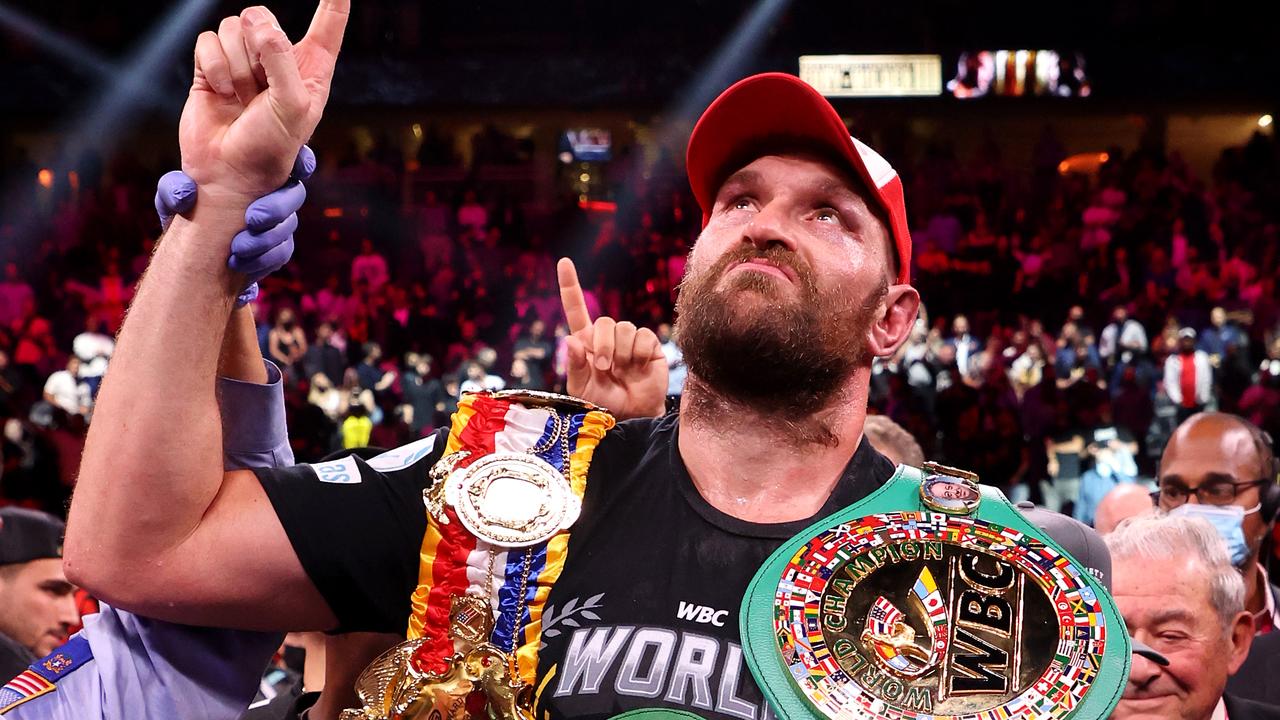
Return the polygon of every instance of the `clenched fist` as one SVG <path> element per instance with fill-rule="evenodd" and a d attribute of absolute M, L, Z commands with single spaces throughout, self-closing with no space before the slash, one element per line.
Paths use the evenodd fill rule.
<path fill-rule="evenodd" d="M 260 6 L 247 8 L 237 17 L 224 18 L 217 32 L 202 32 L 196 43 L 194 80 L 180 121 L 179 134 L 183 171 L 199 185 L 203 203 L 226 200 L 242 206 L 284 184 L 300 148 L 317 126 L 325 106 L 350 7 L 350 0 L 322 0 L 305 37 L 295 45 L 291 43 L 270 11 Z"/>

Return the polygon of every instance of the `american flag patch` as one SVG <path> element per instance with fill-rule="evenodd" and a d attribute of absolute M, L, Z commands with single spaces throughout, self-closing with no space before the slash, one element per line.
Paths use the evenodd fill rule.
<path fill-rule="evenodd" d="M 81 635 L 76 635 L 46 657 L 35 662 L 26 670 L 0 688 L 0 715 L 28 701 L 54 691 L 59 680 L 93 659 L 92 650 L 87 640 Z"/>
<path fill-rule="evenodd" d="M 33 670 L 28 669 L 11 680 L 0 689 L 0 715 L 29 700 L 53 691 L 55 688 L 54 684 L 42 677 Z"/>

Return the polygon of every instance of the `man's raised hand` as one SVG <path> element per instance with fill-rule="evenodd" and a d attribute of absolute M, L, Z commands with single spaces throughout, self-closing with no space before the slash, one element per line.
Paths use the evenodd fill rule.
<path fill-rule="evenodd" d="M 350 8 L 350 0 L 321 0 L 306 36 L 295 45 L 290 42 L 269 10 L 260 6 L 246 8 L 239 17 L 224 18 L 217 33 L 211 31 L 200 34 L 195 49 L 195 77 L 181 118 L 179 133 L 183 170 L 200 185 L 203 202 L 228 202 L 243 208 L 248 202 L 279 187 L 289 175 L 296 154 L 318 124 L 328 97 L 333 73 Z"/>
<path fill-rule="evenodd" d="M 656 416 L 663 414 L 668 380 L 668 367 L 658 339 L 651 330 L 603 316 L 591 321 L 573 262 L 563 257 L 556 266 L 562 303 L 570 334 L 566 339 L 568 350 L 567 390 L 570 394 L 603 406 L 619 419 Z"/>

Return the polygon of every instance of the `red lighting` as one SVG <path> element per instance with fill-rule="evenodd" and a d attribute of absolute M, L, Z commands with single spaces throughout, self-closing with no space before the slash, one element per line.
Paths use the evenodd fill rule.
<path fill-rule="evenodd" d="M 598 212 L 615 213 L 617 208 L 617 204 L 611 201 L 589 200 L 579 200 L 579 207 L 590 212 Z"/>

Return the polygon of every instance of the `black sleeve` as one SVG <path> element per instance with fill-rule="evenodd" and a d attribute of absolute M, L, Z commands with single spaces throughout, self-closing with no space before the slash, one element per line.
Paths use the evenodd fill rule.
<path fill-rule="evenodd" d="M 282 468 L 260 468 L 254 470 L 265 490 L 306 573 L 339 619 L 338 633 L 358 631 L 404 633 L 410 609 L 409 599 L 418 582 L 419 551 L 427 523 L 421 492 L 430 484 L 428 471 L 443 452 L 448 430 L 438 430 L 430 436 L 366 461 L 352 455 L 325 462 Z"/>

